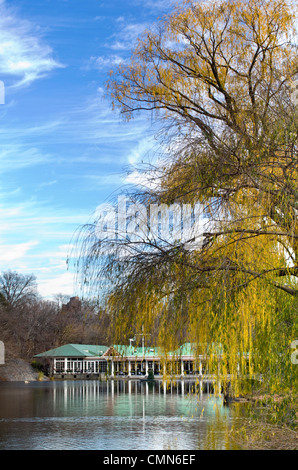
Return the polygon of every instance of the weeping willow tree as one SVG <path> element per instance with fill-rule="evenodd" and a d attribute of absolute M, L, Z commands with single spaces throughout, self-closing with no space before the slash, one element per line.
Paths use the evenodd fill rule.
<path fill-rule="evenodd" d="M 107 287 L 107 307 L 113 320 L 115 339 L 125 341 L 142 327 L 164 351 L 173 350 L 187 340 L 195 345 L 198 354 L 205 354 L 208 359 L 208 371 L 231 377 L 236 391 L 244 384 L 238 377 L 260 378 L 272 389 L 297 386 L 297 366 L 291 363 L 291 343 L 297 336 L 298 283 L 297 166 L 297 111 L 295 86 L 298 68 L 295 22 L 296 6 L 284 0 L 252 0 L 226 1 L 221 0 L 203 2 L 183 1 L 153 29 L 141 36 L 129 61 L 111 72 L 108 88 L 113 103 L 128 120 L 139 112 L 149 112 L 159 124 L 162 149 L 166 147 L 165 156 L 157 163 L 153 173 L 145 173 L 155 181 L 154 189 L 138 190 L 129 197 L 142 205 L 142 215 L 149 221 L 135 238 L 113 232 L 113 237 L 98 237 L 97 224 L 86 226 L 82 232 L 81 255 L 78 267 L 87 283 L 97 289 Z M 186 239 L 172 237 L 169 242 L 157 229 L 158 236 L 153 237 L 149 211 L 153 208 L 173 207 L 173 204 L 201 208 L 200 216 L 204 223 L 194 224 Z M 128 222 L 138 224 L 141 213 L 134 208 L 128 212 Z"/>

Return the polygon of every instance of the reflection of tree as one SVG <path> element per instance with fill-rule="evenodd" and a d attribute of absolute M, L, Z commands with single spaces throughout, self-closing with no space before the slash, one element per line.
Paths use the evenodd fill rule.
<path fill-rule="evenodd" d="M 208 421 L 206 428 L 206 434 L 204 438 L 203 448 L 207 450 L 235 450 L 239 449 L 239 445 L 234 440 L 231 433 L 232 429 L 237 426 L 237 422 L 243 413 L 243 405 L 237 404 L 234 406 L 228 408 L 223 405 L 222 400 L 214 400 L 210 399 L 208 404 L 208 408 L 212 407 L 211 415 L 214 417 Z"/>

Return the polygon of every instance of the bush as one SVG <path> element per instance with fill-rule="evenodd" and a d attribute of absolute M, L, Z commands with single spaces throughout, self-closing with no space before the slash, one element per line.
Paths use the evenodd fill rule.
<path fill-rule="evenodd" d="M 31 366 L 37 371 L 41 371 L 42 373 L 43 369 L 43 364 L 42 364 L 39 362 L 35 360 L 34 359 L 31 363 Z"/>
<path fill-rule="evenodd" d="M 44 377 L 44 373 L 41 371 L 39 371 L 37 379 L 38 381 L 42 381 Z"/>

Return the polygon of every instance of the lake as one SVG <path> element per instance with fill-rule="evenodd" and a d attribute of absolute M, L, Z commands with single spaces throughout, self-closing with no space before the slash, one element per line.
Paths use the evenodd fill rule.
<path fill-rule="evenodd" d="M 229 433 L 232 425 L 239 426 L 245 413 L 245 407 L 239 403 L 224 407 L 222 399 L 209 393 L 200 393 L 196 388 L 195 382 L 181 381 L 165 386 L 160 380 L 152 383 L 135 380 L 101 382 L 97 380 L 84 381 L 53 381 L 25 383 L 17 382 L 0 382 L 0 450 L 195 450 L 210 449 L 217 450 L 238 448 L 230 442 Z"/>

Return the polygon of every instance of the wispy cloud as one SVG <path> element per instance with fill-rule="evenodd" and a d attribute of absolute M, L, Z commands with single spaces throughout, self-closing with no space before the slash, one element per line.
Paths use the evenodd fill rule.
<path fill-rule="evenodd" d="M 0 137 L 0 271 L 7 269 L 36 274 L 41 294 L 46 296 L 60 292 L 71 294 L 73 290 L 73 274 L 67 270 L 66 262 L 68 247 L 80 226 L 88 222 L 91 213 L 98 203 L 116 193 L 118 187 L 135 182 L 145 182 L 136 171 L 126 181 L 122 171 L 145 160 L 153 142 L 151 125 L 146 116 L 138 115 L 132 122 L 122 122 L 118 112 L 113 112 L 103 85 L 108 68 L 112 68 L 127 60 L 134 43 L 144 30 L 150 27 L 148 9 L 158 8 L 158 15 L 164 2 L 149 0 L 130 0 L 131 8 L 113 6 L 106 17 L 95 15 L 106 10 L 90 7 L 88 1 L 83 16 L 77 2 L 69 2 L 67 8 L 53 10 L 53 3 L 60 7 L 62 2 L 43 2 L 44 14 L 39 5 L 29 2 L 30 6 L 26 12 L 26 2 L 20 2 L 20 9 L 13 8 L 18 2 L 0 0 L 0 80 L 4 80 L 7 91 L 5 106 L 0 107 L 1 126 Z M 28 87 L 24 93 L 14 93 L 22 86 L 28 85 L 45 76 L 49 76 L 50 90 L 41 83 L 34 87 Z M 73 65 L 61 73 L 53 74 L 62 66 L 51 44 L 63 59 Z M 30 15 L 41 18 L 43 30 L 35 24 Z M 88 66 L 83 70 L 76 66 L 88 60 Z M 28 19 L 24 19 L 21 9 Z M 91 24 L 89 18 L 96 19 Z M 101 20 L 106 21 L 102 28 Z"/>
<path fill-rule="evenodd" d="M 55 69 L 63 66 L 53 56 L 53 52 L 51 48 L 43 42 L 40 30 L 30 22 L 19 17 L 15 10 L 7 6 L 5 1 L 0 1 L 0 75 L 4 77 L 11 77 L 13 80 L 9 85 L 13 87 L 18 87 L 26 85 L 43 76 Z"/>
<path fill-rule="evenodd" d="M 13 204 L 8 197 L 6 201 L 2 201 L 0 207 L 0 272 L 9 269 L 22 273 L 34 273 L 37 277 L 40 294 L 49 297 L 61 292 L 72 295 L 73 291 L 74 274 L 67 270 L 66 260 L 72 248 L 71 241 L 78 227 L 85 223 L 90 215 L 84 211 L 79 211 L 76 207 L 72 211 L 66 208 L 54 207 L 50 204 L 39 200 L 27 200 L 22 203 L 18 202 Z"/>
<path fill-rule="evenodd" d="M 153 136 L 149 137 L 150 136 L 147 137 L 139 140 L 139 141 L 136 146 L 133 147 L 130 152 L 128 156 L 128 162 L 130 165 L 134 165 L 139 163 L 142 161 L 147 161 L 150 155 L 153 150 L 155 141 L 154 140 Z"/>
<path fill-rule="evenodd" d="M 16 260 L 19 260 L 25 256 L 30 249 L 38 244 L 38 242 L 36 241 L 30 241 L 25 243 L 9 244 L 1 244 L 0 242 L 0 263 L 9 263 Z"/>
<path fill-rule="evenodd" d="M 0 152 L 0 173 L 4 173 L 8 171 L 15 170 L 16 168 L 19 170 L 26 167 L 39 165 L 49 161 L 50 157 L 51 156 L 43 154 L 36 148 L 32 147 L 26 148 L 25 146 L 18 144 L 12 144 L 2 145 Z"/>
<path fill-rule="evenodd" d="M 101 156 L 96 158 L 103 158 L 104 149 L 108 146 L 113 147 L 117 145 L 120 153 L 121 148 L 123 155 L 127 155 L 127 148 L 144 136 L 148 127 L 148 120 L 140 116 L 136 117 L 134 121 L 129 123 L 125 122 L 121 122 L 118 112 L 113 112 L 111 104 L 103 95 L 102 90 L 98 90 L 98 94 L 88 97 L 83 103 L 79 103 L 67 110 L 67 114 L 61 115 L 59 121 L 59 125 L 55 130 L 55 143 L 68 143 L 92 144 L 94 151 L 96 145 L 100 151 Z M 52 135 L 52 130 L 49 128 L 49 135 Z M 46 133 L 42 140 L 46 138 Z M 29 134 L 34 137 L 33 133 Z"/>
<path fill-rule="evenodd" d="M 173 0 L 135 0 L 139 3 L 142 1 L 142 4 L 149 9 L 153 11 L 157 11 L 158 10 L 162 12 L 167 12 L 174 7 L 177 2 Z"/>
<path fill-rule="evenodd" d="M 89 62 L 85 69 L 98 69 L 98 70 L 111 67 L 116 66 L 124 62 L 125 59 L 119 55 L 111 54 L 112 55 L 104 56 L 100 56 L 96 57 L 94 56 L 90 57 L 90 58 Z"/>
<path fill-rule="evenodd" d="M 36 189 L 36 191 L 42 190 L 41 189 L 46 187 L 50 187 L 57 184 L 58 182 L 58 181 L 56 178 L 55 180 L 47 181 L 43 182 L 39 184 L 38 185 Z"/>
<path fill-rule="evenodd" d="M 149 28 L 150 24 L 145 22 L 141 23 L 132 22 L 128 23 L 124 20 L 119 21 L 118 31 L 111 37 L 112 41 L 106 46 L 114 50 L 121 51 L 130 50 L 145 30 Z"/>
<path fill-rule="evenodd" d="M 62 294 L 71 296 L 75 291 L 76 287 L 74 283 L 74 276 L 70 272 L 66 272 L 52 277 L 48 277 L 45 279 L 40 281 L 38 287 L 39 293 L 45 298 L 51 298 L 58 294 Z"/>
<path fill-rule="evenodd" d="M 132 172 L 125 178 L 125 184 L 136 186 L 142 188 L 146 190 L 156 190 L 160 188 L 160 181 L 154 174 L 143 172 L 143 173 L 137 170 L 136 170 Z"/>

